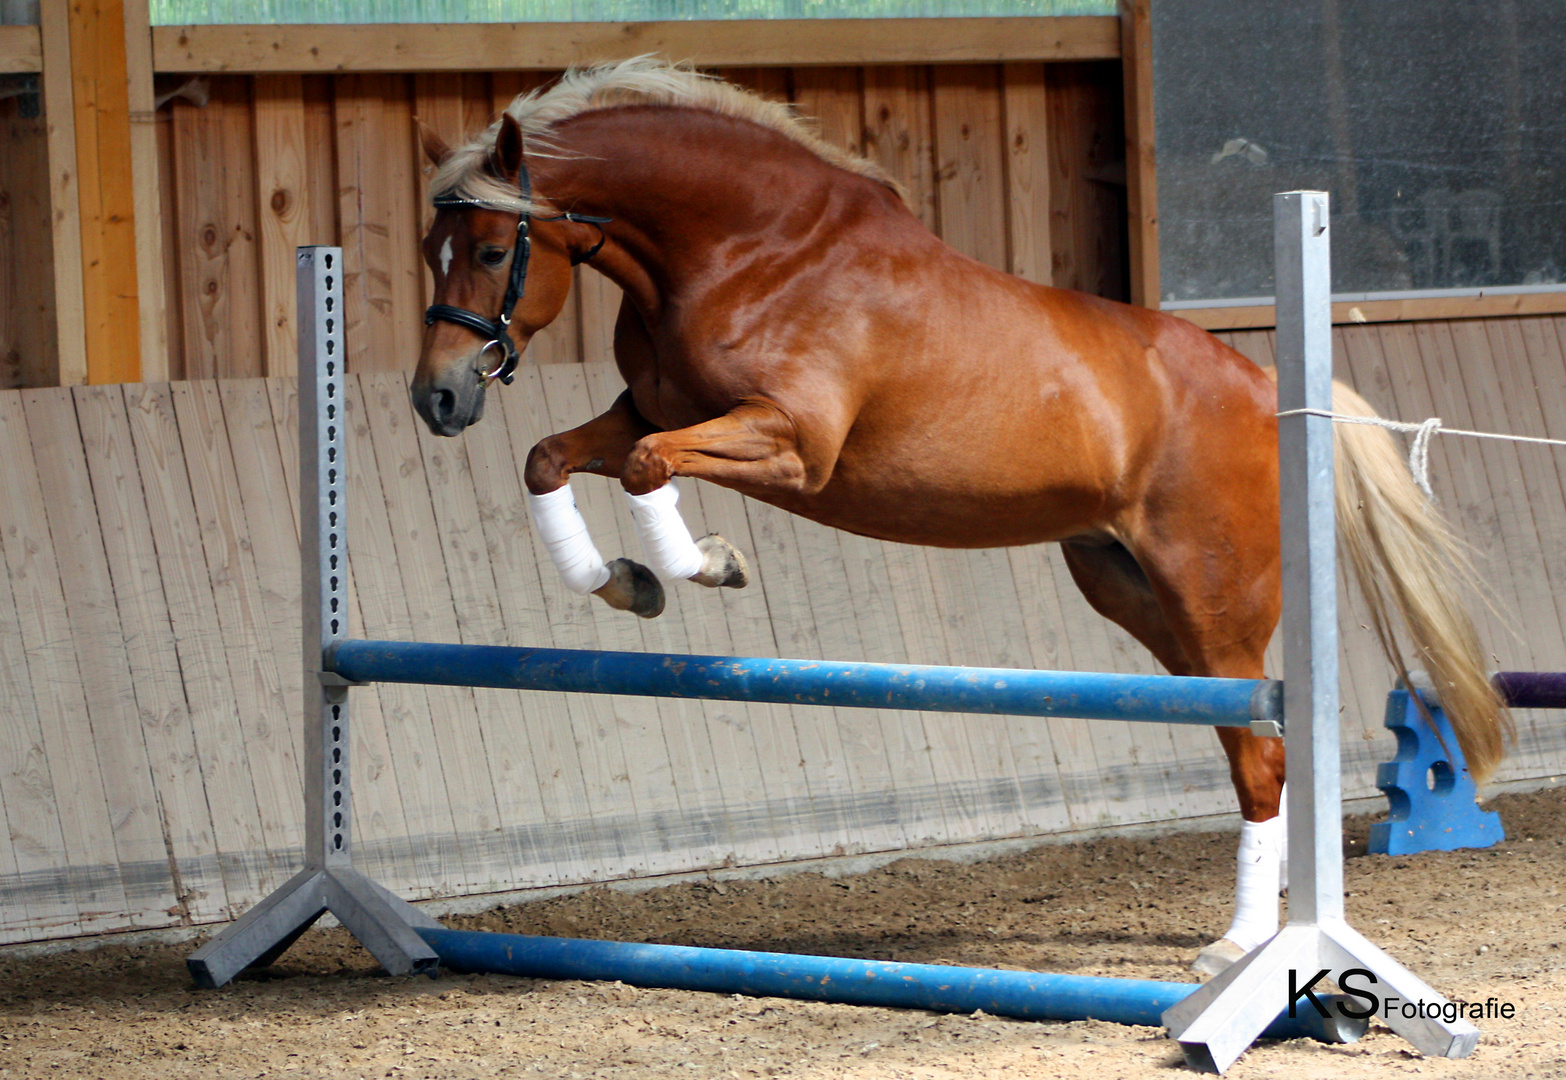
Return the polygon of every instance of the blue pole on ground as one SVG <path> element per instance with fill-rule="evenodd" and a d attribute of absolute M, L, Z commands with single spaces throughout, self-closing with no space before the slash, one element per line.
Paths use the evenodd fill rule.
<path fill-rule="evenodd" d="M 1494 681 L 1506 704 L 1513 707 L 1526 708 L 1566 709 L 1566 672 L 1498 672 L 1494 677 Z"/>
<path fill-rule="evenodd" d="M 1108 978 L 736 950 L 420 928 L 419 933 L 449 968 L 465 972 L 487 972 L 533 978 L 617 981 L 641 987 L 765 996 L 965 1014 L 980 1011 L 999 1017 L 1064 1021 L 1094 1019 L 1123 1024 L 1162 1027 L 1162 1012 L 1199 988 L 1199 984 Z M 1282 1015 L 1264 1032 L 1267 1038 L 1310 1038 L 1328 1042 L 1353 1042 L 1364 1033 L 1368 1022 L 1343 1018 L 1334 1007 L 1328 1020 L 1303 998 L 1293 1019 Z"/>
<path fill-rule="evenodd" d="M 360 640 L 343 640 L 327 653 L 326 663 L 332 672 L 353 683 L 387 682 L 910 710 L 1147 721 L 1220 726 L 1248 726 L 1253 719 L 1281 719 L 1281 684 L 1275 681 L 855 663 L 830 661 L 684 655 Z"/>

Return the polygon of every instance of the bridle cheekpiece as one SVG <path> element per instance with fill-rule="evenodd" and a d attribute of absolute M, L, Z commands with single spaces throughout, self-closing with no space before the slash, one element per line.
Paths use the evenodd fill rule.
<path fill-rule="evenodd" d="M 471 330 L 488 339 L 479 356 L 493 347 L 501 350 L 501 360 L 491 371 L 479 373 L 484 380 L 499 379 L 503 384 L 510 385 L 519 362 L 519 353 L 508 329 L 516 303 L 523 296 L 531 251 L 530 226 L 532 215 L 522 211 L 519 218 L 507 289 L 498 318 L 493 320 L 466 309 L 447 304 L 435 304 L 426 309 L 424 321 L 427 326 L 439 321 L 451 322 Z M 572 266 L 591 260 L 600 250 L 607 239 L 602 226 L 613 221 L 608 217 L 599 217 L 567 212 L 547 217 L 537 217 L 538 221 L 564 221 L 596 225 L 600 234 L 597 244 L 581 255 L 572 255 Z M 433 205 L 437 208 L 478 207 L 502 210 L 506 207 L 452 195 L 434 198 Z M 520 196 L 525 203 L 531 196 L 530 180 L 524 162 L 519 173 Z"/>

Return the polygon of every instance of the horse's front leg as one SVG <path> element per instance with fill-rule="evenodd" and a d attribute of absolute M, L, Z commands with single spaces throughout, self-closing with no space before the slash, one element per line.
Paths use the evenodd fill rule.
<path fill-rule="evenodd" d="M 721 417 L 683 429 L 650 433 L 637 441 L 620 474 L 623 486 L 634 497 L 656 491 L 676 476 L 691 476 L 751 491 L 768 490 L 802 493 L 819 488 L 827 470 L 809 468 L 796 424 L 777 404 L 756 398 L 742 403 Z"/>
<path fill-rule="evenodd" d="M 708 586 L 742 587 L 748 580 L 742 554 L 715 533 L 693 543 L 676 507 L 678 493 L 673 481 L 676 475 L 708 480 L 753 493 L 807 491 L 811 474 L 799 449 L 795 424 L 778 405 L 759 399 L 742 403 L 723 416 L 687 428 L 645 435 L 630 452 L 620 476 L 650 559 L 662 576 L 686 578 Z"/>
<path fill-rule="evenodd" d="M 586 472 L 613 477 L 620 476 L 630 452 L 640 439 L 656 430 L 637 412 L 627 391 L 603 414 L 574 429 L 545 438 L 530 450 L 524 472 L 528 505 L 533 523 L 565 585 L 580 595 L 595 594 L 614 607 L 649 619 L 663 612 L 664 593 L 656 577 L 646 567 L 625 558 L 604 562 L 576 505 L 568 481 L 571 473 Z"/>

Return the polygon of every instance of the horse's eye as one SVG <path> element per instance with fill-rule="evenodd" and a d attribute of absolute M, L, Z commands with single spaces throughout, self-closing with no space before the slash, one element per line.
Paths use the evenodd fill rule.
<path fill-rule="evenodd" d="M 480 260 L 485 266 L 492 267 L 497 267 L 505 261 L 508 253 L 505 249 L 500 249 L 496 248 L 483 251 L 480 255 Z"/>

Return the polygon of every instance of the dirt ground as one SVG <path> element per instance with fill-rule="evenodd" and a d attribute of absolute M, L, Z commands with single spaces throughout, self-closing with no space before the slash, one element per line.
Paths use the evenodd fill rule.
<path fill-rule="evenodd" d="M 1030 1022 L 578 983 L 445 974 L 437 980 L 388 978 L 342 930 L 309 932 L 274 969 L 212 992 L 195 989 L 182 963 L 193 944 L 119 944 L 42 956 L 0 950 L 0 1077 L 204 1078 L 317 1077 L 474 1078 L 495 1076 L 712 1078 L 770 1076 L 813 1078 L 1145 1077 L 1183 1074 L 1179 1049 L 1158 1029 L 1085 1022 Z M 765 881 L 700 881 L 635 893 L 597 890 L 445 921 L 466 928 L 1189 981 L 1189 957 L 1227 925 L 1233 876 L 1232 835 L 1189 832 L 1151 839 L 1112 838 L 1035 850 L 974 864 L 908 858 L 862 875 L 833 879 L 810 873 Z M 1379 1024 L 1357 1045 L 1325 1046 L 1306 1041 L 1259 1044 L 1230 1069 L 1231 1077 L 1566 1077 L 1566 923 L 1560 885 L 1566 861 L 1566 788 L 1495 798 L 1510 838 L 1496 849 L 1394 858 L 1363 855 L 1370 818 L 1349 821 L 1346 871 L 1348 920 L 1450 998 L 1510 1002 L 1516 1017 L 1483 1022 L 1480 1049 L 1467 1061 L 1426 1060 Z"/>

